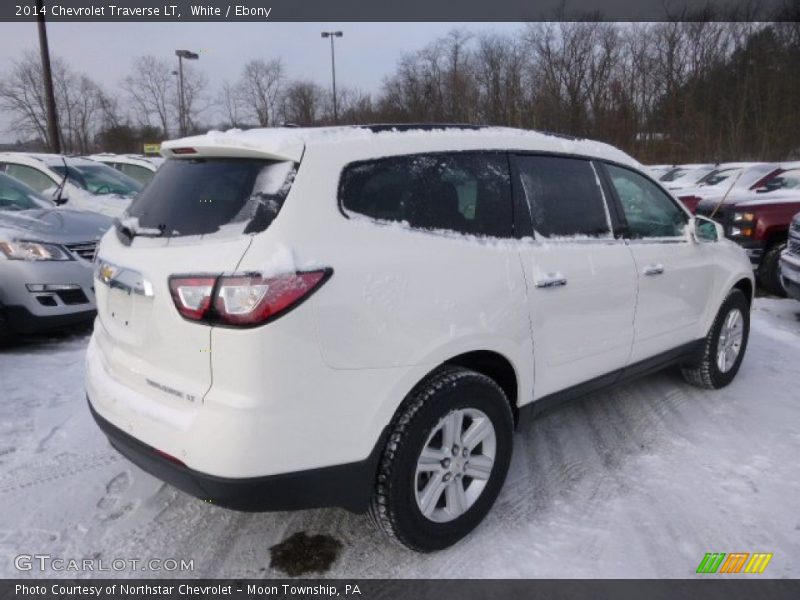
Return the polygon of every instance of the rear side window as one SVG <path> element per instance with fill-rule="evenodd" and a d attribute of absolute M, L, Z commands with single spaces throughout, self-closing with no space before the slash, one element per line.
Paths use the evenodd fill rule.
<path fill-rule="evenodd" d="M 343 210 L 384 221 L 404 222 L 415 228 L 433 230 L 438 229 L 479 236 L 508 237 L 512 236 L 512 216 L 510 186 L 507 158 L 503 153 L 465 153 L 424 154 L 380 159 L 348 165 L 343 172 L 340 183 L 339 196 Z"/>
<path fill-rule="evenodd" d="M 519 178 L 519 188 L 527 200 L 536 234 L 543 237 L 602 236 L 610 235 L 609 221 L 604 200 L 596 174 L 589 160 L 550 156 L 519 155 L 514 158 Z"/>
<path fill-rule="evenodd" d="M 212 234 L 227 226 L 244 233 L 254 233 L 266 229 L 278 213 L 294 179 L 295 164 L 291 162 L 248 159 L 209 158 L 167 160 L 158 171 L 151 182 L 133 201 L 128 211 L 129 215 L 138 219 L 138 227 L 161 230 L 163 236 L 183 236 Z"/>

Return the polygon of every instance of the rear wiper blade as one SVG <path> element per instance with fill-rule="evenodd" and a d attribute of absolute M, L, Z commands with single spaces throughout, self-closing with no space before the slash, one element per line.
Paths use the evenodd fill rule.
<path fill-rule="evenodd" d="M 135 237 L 151 237 L 153 238 L 162 237 L 166 228 L 166 225 L 161 225 L 157 228 L 143 228 L 136 226 L 131 226 L 118 218 L 114 218 L 113 223 L 117 231 L 131 240 Z"/>

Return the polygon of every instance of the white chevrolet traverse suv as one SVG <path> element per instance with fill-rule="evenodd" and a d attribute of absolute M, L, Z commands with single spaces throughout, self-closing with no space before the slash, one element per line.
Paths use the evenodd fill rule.
<path fill-rule="evenodd" d="M 98 317 L 88 350 L 86 388 L 92 414 L 115 447 L 143 469 L 200 498 L 238 510 L 278 510 L 332 506 L 370 513 L 379 528 L 410 548 L 426 552 L 452 545 L 485 517 L 503 485 L 512 452 L 512 433 L 519 420 L 556 403 L 669 365 L 679 365 L 690 382 L 709 389 L 726 386 L 738 371 L 747 345 L 754 276 L 741 248 L 725 240 L 715 223 L 692 216 L 628 155 L 602 143 L 512 129 L 447 126 L 372 126 L 216 132 L 165 143 L 166 162 L 101 243 L 94 269 Z"/>

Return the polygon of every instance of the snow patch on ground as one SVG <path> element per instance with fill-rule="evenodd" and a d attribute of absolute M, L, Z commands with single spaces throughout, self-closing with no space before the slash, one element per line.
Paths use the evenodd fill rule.
<path fill-rule="evenodd" d="M 12 559 L 19 554 L 47 553 L 59 557 L 194 559 L 193 573 L 121 572 L 102 576 L 197 576 L 234 578 L 283 576 L 269 568 L 269 547 L 300 531 L 329 535 L 343 543 L 342 553 L 326 575 L 336 577 L 545 577 L 549 578 L 692 577 L 705 552 L 771 552 L 775 555 L 762 577 L 800 577 L 800 466 L 794 457 L 800 455 L 800 302 L 764 298 L 756 300 L 750 344 L 740 375 L 728 388 L 715 392 L 694 389 L 672 373 L 662 373 L 591 396 L 534 421 L 516 436 L 514 456 L 506 484 L 488 519 L 467 539 L 443 552 L 421 556 L 390 543 L 371 528 L 367 518 L 333 508 L 286 513 L 247 514 L 228 511 L 183 494 L 144 473 L 114 452 L 93 422 L 84 401 L 83 378 L 87 335 L 35 339 L 0 353 L 0 557 L 1 577 L 38 577 L 42 573 L 15 571 Z"/>

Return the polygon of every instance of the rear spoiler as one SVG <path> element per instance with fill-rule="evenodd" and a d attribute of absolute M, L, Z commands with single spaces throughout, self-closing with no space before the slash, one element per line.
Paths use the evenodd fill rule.
<path fill-rule="evenodd" d="M 206 135 L 196 136 L 169 141 L 162 144 L 161 153 L 165 158 L 182 157 L 224 157 L 257 158 L 285 161 L 300 162 L 305 148 L 304 138 L 289 130 L 277 128 L 271 129 L 253 130 L 249 132 L 239 131 L 223 132 L 210 132 Z"/>

